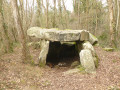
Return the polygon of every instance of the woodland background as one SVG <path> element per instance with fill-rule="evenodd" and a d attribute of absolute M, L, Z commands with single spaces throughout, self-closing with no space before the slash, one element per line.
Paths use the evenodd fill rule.
<path fill-rule="evenodd" d="M 120 15 L 119 14 L 120 10 L 119 5 L 120 7 L 120 1 L 118 0 L 109 0 L 107 1 L 107 5 L 103 5 L 101 0 L 74 0 L 72 1 L 73 5 L 73 11 L 70 11 L 66 9 L 66 3 L 65 5 L 66 0 L 53 0 L 53 6 L 51 6 L 49 0 L 46 0 L 46 3 L 43 3 L 43 0 L 31 0 L 32 4 L 31 6 L 28 0 L 0 0 L 0 54 L 11 52 L 13 52 L 13 48 L 21 42 L 24 40 L 20 40 L 22 33 L 20 36 L 21 29 L 19 28 L 19 24 L 22 29 L 25 35 L 23 35 L 23 39 L 26 38 L 25 43 L 32 40 L 26 35 L 27 28 L 28 29 L 31 27 L 36 26 L 44 28 L 50 28 L 69 29 L 74 29 L 76 30 L 85 29 L 89 31 L 99 39 L 99 42 L 102 47 L 112 46 L 113 47 L 118 48 L 119 42 L 119 36 L 120 32 L 119 31 L 120 27 L 119 23 L 120 19 Z M 14 10 L 17 13 L 18 11 L 17 19 L 18 17 L 18 21 L 15 22 Z M 17 3 L 15 6 L 10 3 Z M 16 11 L 15 10 L 15 8 L 19 8 Z M 18 24 L 18 26 L 15 25 Z"/>

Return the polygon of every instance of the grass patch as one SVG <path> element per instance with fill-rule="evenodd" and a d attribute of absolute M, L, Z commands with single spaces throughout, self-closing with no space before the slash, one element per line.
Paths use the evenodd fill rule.
<path fill-rule="evenodd" d="M 114 63 L 116 63 L 118 61 L 115 59 L 111 61 Z"/>
<path fill-rule="evenodd" d="M 95 59 L 97 59 L 93 62 L 95 63 L 95 67 L 98 68 L 99 64 L 99 60 L 100 60 L 98 56 L 97 55 L 96 53 L 95 55 Z"/>
<path fill-rule="evenodd" d="M 47 86 L 51 84 L 51 82 L 47 80 L 41 83 L 43 85 L 41 86 L 45 86 L 43 87 Z"/>
<path fill-rule="evenodd" d="M 3 81 L 5 82 L 0 82 L 0 90 L 9 90 L 7 89 L 11 90 L 15 89 L 19 89 L 17 86 L 18 83 L 15 81 L 7 82 Z"/>
<path fill-rule="evenodd" d="M 119 86 L 111 86 L 107 88 L 109 89 L 107 90 L 120 90 L 120 88 L 117 87 Z"/>
<path fill-rule="evenodd" d="M 33 58 L 30 63 L 32 66 L 36 66 L 35 65 Z"/>

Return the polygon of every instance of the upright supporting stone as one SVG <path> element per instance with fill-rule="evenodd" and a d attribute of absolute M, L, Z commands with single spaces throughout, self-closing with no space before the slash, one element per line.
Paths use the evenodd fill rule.
<path fill-rule="evenodd" d="M 78 42 L 77 45 L 78 50 L 81 64 L 85 69 L 86 72 L 91 73 L 95 72 L 95 60 L 96 60 L 95 56 L 95 52 L 93 47 L 89 41 L 85 41 L 83 42 Z"/>
<path fill-rule="evenodd" d="M 42 67 L 45 66 L 48 52 L 49 48 L 49 41 L 43 40 L 41 42 L 41 49 L 39 58 L 37 64 L 38 64 Z"/>
<path fill-rule="evenodd" d="M 86 49 L 87 50 L 81 50 L 80 55 L 80 60 L 81 64 L 85 69 L 86 72 L 90 73 L 94 73 L 95 71 L 95 67 L 93 57 L 91 51 Z"/>
<path fill-rule="evenodd" d="M 95 51 L 93 46 L 92 45 L 89 41 L 86 41 L 83 43 L 82 44 L 83 49 L 87 49 L 91 51 L 93 56 L 95 55 Z"/>
<path fill-rule="evenodd" d="M 86 50 L 86 49 L 91 51 L 95 65 L 97 68 L 98 66 L 98 61 L 99 59 L 95 51 L 93 46 L 92 45 L 89 41 L 85 41 L 82 45 L 83 49 Z"/>

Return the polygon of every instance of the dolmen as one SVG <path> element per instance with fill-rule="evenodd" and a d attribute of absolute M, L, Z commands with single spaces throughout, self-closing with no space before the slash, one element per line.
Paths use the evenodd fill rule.
<path fill-rule="evenodd" d="M 61 53 L 57 53 L 61 51 L 59 50 L 54 50 L 56 49 L 55 47 L 60 47 L 60 45 L 65 44 L 69 46 L 70 46 L 74 45 L 76 50 L 79 55 L 80 60 L 80 64 L 84 67 L 86 72 L 91 73 L 96 71 L 96 67 L 98 66 L 98 58 L 94 49 L 93 45 L 97 44 L 98 43 L 98 39 L 93 35 L 86 30 L 63 30 L 53 29 L 55 28 L 51 29 L 46 29 L 38 27 L 33 27 L 27 30 L 27 35 L 31 37 L 39 38 L 40 40 L 40 46 L 41 46 L 39 58 L 36 63 L 37 64 L 39 64 L 41 66 L 45 66 L 46 64 L 47 57 L 49 57 L 48 53 L 50 50 L 56 53 L 52 54 L 55 57 Z M 51 49 L 52 44 L 54 47 L 52 48 Z M 71 52 L 73 51 L 68 51 Z"/>

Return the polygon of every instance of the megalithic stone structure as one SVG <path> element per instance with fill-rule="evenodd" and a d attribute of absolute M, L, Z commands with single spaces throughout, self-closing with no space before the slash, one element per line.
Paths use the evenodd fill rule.
<path fill-rule="evenodd" d="M 48 29 L 43 29 L 39 27 L 33 27 L 28 30 L 27 31 L 27 35 L 41 39 L 41 49 L 38 61 L 35 63 L 38 64 L 41 66 L 44 66 L 46 63 L 47 56 L 49 51 L 50 42 L 55 42 L 68 43 L 68 45 L 71 41 L 71 43 L 73 42 L 77 42 L 74 44 L 76 44 L 80 59 L 81 65 L 85 68 L 86 72 L 94 72 L 95 70 L 95 68 L 97 60 L 95 51 L 92 45 L 93 44 L 94 44 L 98 43 L 98 39 L 86 30 L 64 30 Z"/>

